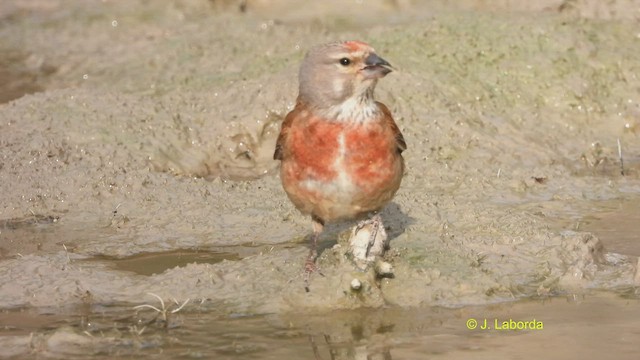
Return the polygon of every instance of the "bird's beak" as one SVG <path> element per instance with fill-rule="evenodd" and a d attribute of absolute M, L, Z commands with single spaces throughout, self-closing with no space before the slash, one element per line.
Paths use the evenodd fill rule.
<path fill-rule="evenodd" d="M 390 68 L 391 66 L 388 62 L 380 57 L 374 53 L 370 53 L 365 59 L 365 67 L 363 70 L 365 77 L 369 79 L 376 79 L 381 78 L 385 76 L 392 71 Z"/>

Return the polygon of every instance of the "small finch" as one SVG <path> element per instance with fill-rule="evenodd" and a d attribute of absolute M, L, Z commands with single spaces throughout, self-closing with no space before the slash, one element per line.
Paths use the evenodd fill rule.
<path fill-rule="evenodd" d="M 310 252 L 305 263 L 305 288 L 308 292 L 309 275 L 316 270 L 317 242 L 326 222 L 348 219 L 360 219 L 378 211 L 392 199 L 400 185 L 404 169 L 402 151 L 406 149 L 406 143 L 388 108 L 374 99 L 373 93 L 378 80 L 391 72 L 390 64 L 376 54 L 371 46 L 358 40 L 325 44 L 312 48 L 302 62 L 299 74 L 299 93 L 295 107 L 284 119 L 275 149 L 274 159 L 281 160 L 280 174 L 283 187 L 289 198 L 302 213 L 310 215 L 313 223 L 313 234 Z M 379 216 L 374 219 L 361 222 L 359 228 L 368 223 L 380 227 Z"/>

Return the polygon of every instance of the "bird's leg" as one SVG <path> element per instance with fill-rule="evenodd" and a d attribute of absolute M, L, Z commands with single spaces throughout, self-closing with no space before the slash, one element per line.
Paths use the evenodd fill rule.
<path fill-rule="evenodd" d="M 305 271 L 304 276 L 305 290 L 309 293 L 309 282 L 311 273 L 316 272 L 322 275 L 315 263 L 318 255 L 317 248 L 317 243 L 324 226 L 324 221 L 316 216 L 312 215 L 313 229 L 313 233 L 311 245 L 309 254 L 305 262 Z"/>
<path fill-rule="evenodd" d="M 382 219 L 379 214 L 375 214 L 374 216 L 369 219 L 360 221 L 357 225 L 355 230 L 355 234 L 356 234 L 367 225 L 371 225 L 371 230 L 367 249 L 366 256 L 369 256 L 369 250 L 375 242 L 380 226 L 383 226 Z"/>

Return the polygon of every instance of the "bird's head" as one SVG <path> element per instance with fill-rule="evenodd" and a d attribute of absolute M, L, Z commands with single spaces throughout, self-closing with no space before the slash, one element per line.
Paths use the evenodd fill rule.
<path fill-rule="evenodd" d="M 311 49 L 306 56 L 301 65 L 299 76 L 299 99 L 313 107 L 321 109 L 335 108 L 347 102 L 373 102 L 373 91 L 378 80 L 391 72 L 389 63 L 377 55 L 372 47 L 365 43 L 357 41 L 347 41 L 321 45 Z"/>

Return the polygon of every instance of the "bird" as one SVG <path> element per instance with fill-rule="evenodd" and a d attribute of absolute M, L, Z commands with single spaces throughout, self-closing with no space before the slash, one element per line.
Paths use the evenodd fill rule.
<path fill-rule="evenodd" d="M 369 225 L 380 226 L 379 215 L 367 220 L 367 215 L 376 214 L 394 197 L 400 186 L 405 168 L 402 152 L 407 148 L 405 140 L 388 107 L 374 99 L 374 92 L 377 82 L 392 71 L 390 63 L 380 57 L 370 45 L 364 42 L 352 40 L 327 43 L 312 47 L 301 62 L 299 73 L 299 91 L 295 106 L 284 118 L 276 144 L 273 158 L 280 161 L 280 177 L 285 193 L 300 213 L 311 216 L 313 232 L 309 254 L 306 259 L 304 269 L 305 288 L 308 293 L 310 275 L 317 271 L 322 274 L 316 265 L 318 240 L 326 223 L 344 220 L 361 220 L 356 229 Z"/>

